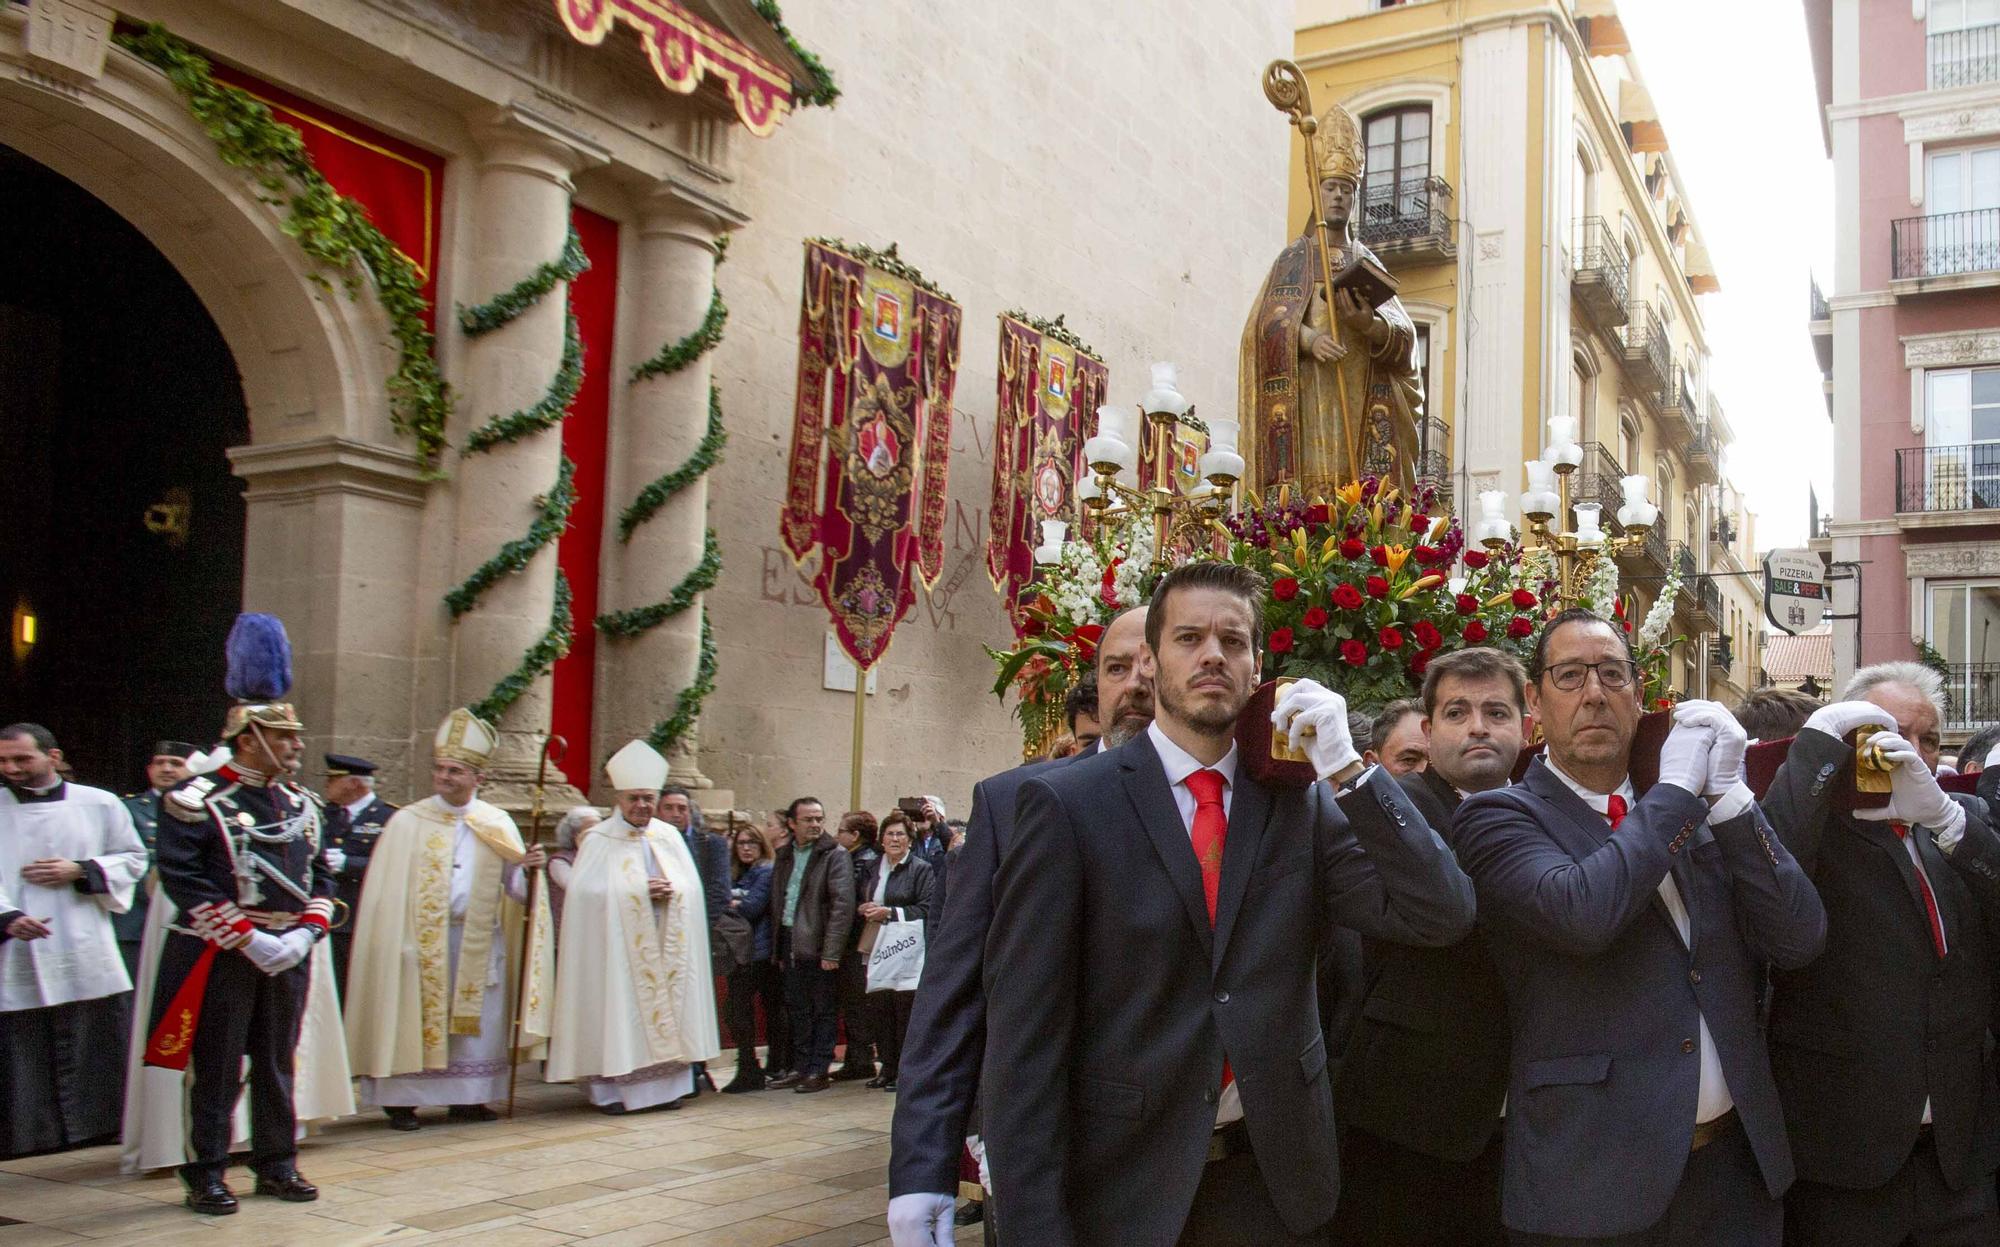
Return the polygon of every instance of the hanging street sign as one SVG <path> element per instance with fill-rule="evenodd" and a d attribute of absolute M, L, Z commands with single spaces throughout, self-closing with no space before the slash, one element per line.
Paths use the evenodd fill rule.
<path fill-rule="evenodd" d="M 1828 594 L 1824 564 L 1820 555 L 1808 549 L 1779 549 L 1768 552 L 1764 560 L 1766 614 L 1772 624 L 1789 634 L 1796 635 L 1818 628 L 1826 615 Z"/>

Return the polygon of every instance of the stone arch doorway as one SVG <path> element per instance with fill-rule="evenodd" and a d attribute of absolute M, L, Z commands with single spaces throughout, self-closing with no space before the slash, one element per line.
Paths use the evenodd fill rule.
<path fill-rule="evenodd" d="M 243 596 L 244 502 L 225 452 L 249 439 L 248 415 L 236 364 L 215 323 L 180 274 L 134 227 L 75 183 L 11 148 L 0 149 L 0 278 L 0 474 L 9 494 L 7 556 L 0 560 L 0 603 L 15 623 L 9 687 L 0 718 L 40 720 L 55 731 L 82 780 L 116 788 L 139 784 L 142 756 L 158 737 L 207 743 L 218 725 L 224 636 Z M 32 617 L 33 644 L 22 635 Z"/>

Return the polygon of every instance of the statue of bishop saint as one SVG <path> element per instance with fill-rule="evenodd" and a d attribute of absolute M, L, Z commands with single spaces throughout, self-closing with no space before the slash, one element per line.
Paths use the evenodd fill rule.
<path fill-rule="evenodd" d="M 1336 486 L 1374 474 L 1408 492 L 1414 482 L 1424 398 L 1415 363 L 1416 329 L 1395 297 L 1374 308 L 1361 295 L 1338 289 L 1329 301 L 1324 272 L 1338 274 L 1358 257 L 1376 257 L 1353 237 L 1353 219 L 1364 170 L 1365 150 L 1354 114 L 1336 104 L 1318 123 L 1318 175 L 1332 249 L 1324 269 L 1320 258 L 1321 234 L 1313 223 L 1277 257 L 1258 295 L 1242 337 L 1239 368 L 1241 440 L 1247 486 L 1265 493 L 1289 482 L 1295 495 L 1330 497 Z"/>

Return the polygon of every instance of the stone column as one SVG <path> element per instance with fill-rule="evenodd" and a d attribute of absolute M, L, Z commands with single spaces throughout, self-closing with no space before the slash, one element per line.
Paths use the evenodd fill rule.
<path fill-rule="evenodd" d="M 701 478 L 680 491 L 622 542 L 617 535 L 618 517 L 648 483 L 684 464 L 699 446 L 707 426 L 713 355 L 713 351 L 679 371 L 631 384 L 618 377 L 611 434 L 610 475 L 601 584 L 605 612 L 663 602 L 701 561 L 705 545 L 707 481 Z M 629 325 L 620 326 L 620 337 L 633 345 L 621 355 L 640 361 L 699 327 L 712 298 L 718 235 L 747 221 L 737 210 L 688 186 L 664 181 L 643 202 L 635 249 L 625 265 L 633 293 Z M 633 639 L 603 638 L 598 651 L 595 730 L 608 749 L 646 732 L 673 713 L 678 694 L 694 680 L 699 659 L 702 606 L 698 603 Z M 699 804 L 711 808 L 728 804 L 729 794 L 717 792 L 697 766 L 697 737 L 693 731 L 670 753 L 672 782 L 703 790 Z"/>
<path fill-rule="evenodd" d="M 516 105 L 476 129 L 482 149 L 471 221 L 471 282 L 462 295 L 467 305 L 491 299 L 559 255 L 565 242 L 575 173 L 607 158 L 591 141 Z M 460 584 L 504 545 L 527 534 L 543 496 L 557 480 L 561 458 L 560 430 L 552 429 L 452 461 L 458 511 L 453 581 Z M 563 348 L 567 287 L 560 285 L 509 324 L 464 341 L 454 441 L 461 446 L 467 433 L 492 418 L 531 405 L 541 397 L 558 368 Z M 452 695 L 455 705 L 475 702 L 513 670 L 549 627 L 554 595 L 556 544 L 551 542 L 519 573 L 504 577 L 486 590 L 475 607 L 454 622 Z M 542 736 L 549 723 L 551 688 L 545 676 L 535 681 L 500 720 L 501 738 L 482 796 L 510 810 L 528 806 Z M 582 798 L 553 767 L 548 801 L 557 809 Z M 587 775 L 589 760 L 569 759 L 568 767 Z"/>

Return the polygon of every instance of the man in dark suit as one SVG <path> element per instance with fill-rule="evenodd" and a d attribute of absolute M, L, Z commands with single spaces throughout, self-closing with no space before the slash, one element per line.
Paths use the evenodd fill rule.
<path fill-rule="evenodd" d="M 1323 1244 L 1340 1185 L 1325 1046 L 1316 1004 L 1314 951 L 1327 926 L 1344 923 L 1376 937 L 1443 944 L 1463 937 L 1473 920 L 1471 887 L 1444 845 L 1379 768 L 1362 775 L 1340 697 L 1306 680 L 1288 689 L 1273 718 L 1278 731 L 1305 745 L 1317 772 L 1355 785 L 1340 807 L 1326 783 L 1281 791 L 1259 782 L 1234 747 L 1234 727 L 1258 680 L 1263 582 L 1252 572 L 1229 563 L 1180 566 L 1161 580 L 1147 613 L 1147 643 L 1157 708 L 1154 725 L 1124 746 L 1028 778 L 1019 791 L 1015 838 L 1000 862 L 984 971 L 989 1015 L 982 1122 L 1005 1239 L 1038 1247 L 1116 1244 Z"/>
<path fill-rule="evenodd" d="M 1805 875 L 1764 821 L 1742 776 L 1747 738 L 1727 710 L 1709 701 L 1682 704 L 1659 757 L 1659 781 L 1639 794 L 1630 779 L 1642 684 L 1624 632 L 1587 610 L 1568 610 L 1546 625 L 1530 664 L 1529 707 L 1549 742 L 1520 785 L 1474 795 L 1458 811 L 1454 847 L 1478 889 L 1481 924 L 1507 993 L 1511 1030 L 1503 1164 L 1503 1218 L 1517 1245 L 1596 1243 L 1656 1247 L 1777 1247 L 1793 1166 L 1756 1006 L 1760 962 L 1796 968 L 1818 955 L 1825 938 L 1825 912 Z"/>
<path fill-rule="evenodd" d="M 973 1115 L 985 1045 L 984 951 L 993 913 L 993 881 L 999 859 L 1011 842 L 1018 789 L 1028 777 L 1078 761 L 1086 756 L 1013 768 L 976 784 L 965 841 L 950 869 L 943 916 L 930 946 L 905 1042 L 892 1135 L 889 1220 L 896 1247 L 931 1247 L 952 1242 L 952 1192 L 957 1186 L 959 1155 Z M 1133 608 L 1114 618 L 1101 637 L 1095 659 L 1101 747 L 1116 747 L 1145 732 L 1153 717 L 1152 683 L 1144 664 L 1144 608 Z"/>
<path fill-rule="evenodd" d="M 1774 1066 L 1800 1176 L 1787 1201 L 1788 1239 L 1803 1246 L 1914 1243 L 1943 1246 L 2000 1243 L 1993 1172 L 2000 1161 L 2000 1103 L 1992 1050 L 1993 977 L 2000 964 L 2000 889 L 1986 801 L 1942 793 L 1932 772 L 1938 756 L 1943 687 L 1936 674 L 1916 663 L 1890 663 L 1858 671 L 1841 702 L 1816 711 L 1795 739 L 1764 803 L 1771 822 L 1818 888 L 1828 910 L 1828 946 L 1817 962 L 1775 976 L 1770 1031 Z M 1843 811 L 1834 798 L 1851 790 L 1856 750 L 1842 738 L 1864 724 L 1885 729 L 1871 739 L 1892 765 L 1890 802 L 1882 809 Z"/>
<path fill-rule="evenodd" d="M 1335 1106 L 1342 1125 L 1342 1196 L 1336 1220 L 1336 1240 L 1380 1247 L 1426 1247 L 1443 1242 L 1462 1247 L 1504 1247 L 1507 1240 L 1501 1221 L 1501 1122 L 1507 1085 L 1509 1024 L 1504 990 L 1483 936 L 1475 932 L 1453 946 L 1437 949 L 1378 942 L 1367 949 L 1369 972 L 1360 1019 L 1335 1086 Z M 1427 668 L 1420 706 L 1429 767 L 1398 780 L 1428 823 L 1450 843 L 1464 796 L 1507 786 L 1525 741 L 1525 674 L 1518 660 L 1496 648 L 1474 647 L 1439 655 Z"/>
<path fill-rule="evenodd" d="M 329 753 L 323 755 L 327 776 L 324 792 L 325 839 L 329 863 L 335 867 L 338 886 L 337 924 L 331 935 L 337 977 L 344 1000 L 348 962 L 362 889 L 375 842 L 397 808 L 379 797 L 374 791 L 377 763 L 360 757 Z"/>
<path fill-rule="evenodd" d="M 706 921 L 709 927 L 711 950 L 720 948 L 720 939 L 714 924 L 729 908 L 731 877 L 728 842 L 724 837 L 708 832 L 702 827 L 699 807 L 695 805 L 688 789 L 678 784 L 668 784 L 661 791 L 658 816 L 679 831 L 694 862 L 703 887 Z M 693 1064 L 694 1088 L 689 1098 L 699 1095 L 702 1088 L 716 1089 L 703 1061 Z"/>

